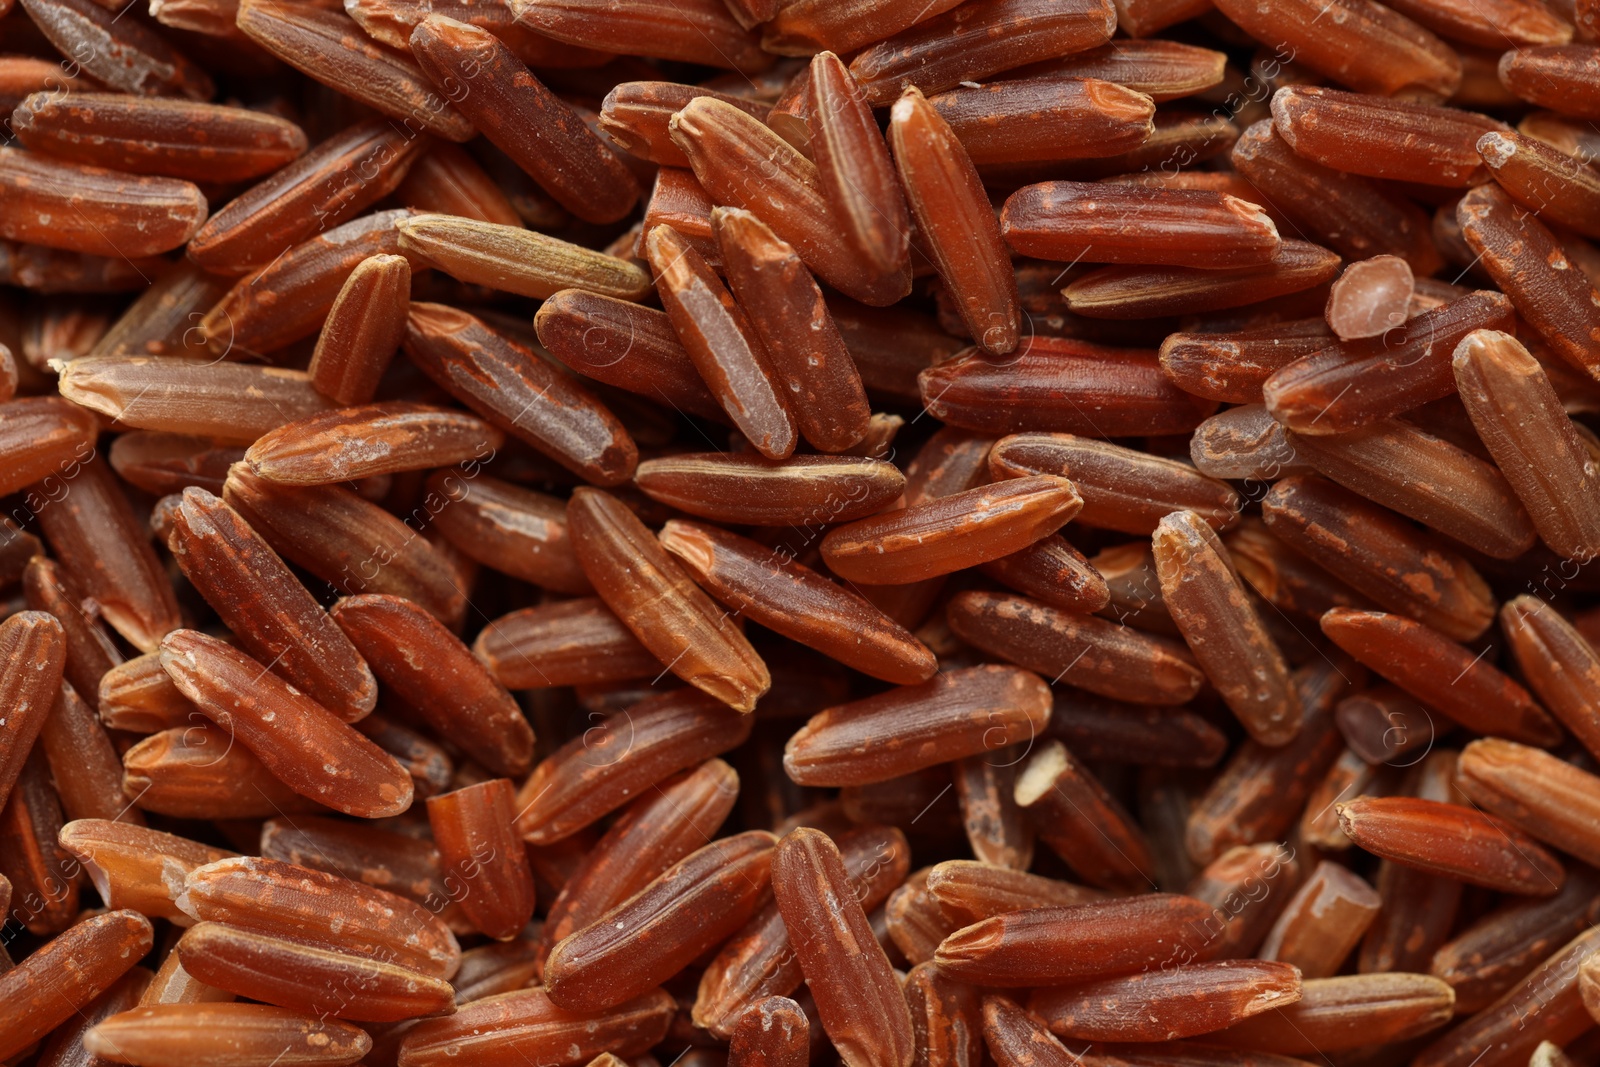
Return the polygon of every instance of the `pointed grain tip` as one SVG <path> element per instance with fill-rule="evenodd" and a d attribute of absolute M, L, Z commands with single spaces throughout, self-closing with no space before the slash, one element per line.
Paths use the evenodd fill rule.
<path fill-rule="evenodd" d="M 986 954 L 1000 947 L 1004 940 L 1004 931 L 1002 926 L 990 919 L 959 929 L 948 935 L 940 942 L 934 956 L 934 962 L 940 965 L 959 964 L 970 961 L 981 960 Z"/>

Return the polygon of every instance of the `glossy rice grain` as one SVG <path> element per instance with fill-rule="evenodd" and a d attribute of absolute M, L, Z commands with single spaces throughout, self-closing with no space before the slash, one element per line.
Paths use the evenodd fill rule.
<path fill-rule="evenodd" d="M 1176 511 L 1161 520 L 1155 531 L 1153 549 L 1164 600 L 1192 652 L 1221 696 L 1256 741 L 1268 745 L 1282 745 L 1300 728 L 1302 712 L 1290 680 L 1288 666 L 1251 601 L 1227 551 L 1213 530 L 1193 511 Z"/>
<path fill-rule="evenodd" d="M 1385 419 L 1348 433 L 1325 435 L 1290 433 L 1286 441 L 1298 460 L 1345 487 L 1496 559 L 1513 559 L 1531 548 L 1537 536 L 1531 522 L 1501 470 L 1447 440 L 1428 433 L 1403 419 Z"/>
<path fill-rule="evenodd" d="M 1296 60 L 1356 91 L 1383 95 L 1406 94 L 1437 99 L 1448 97 L 1461 82 L 1462 64 L 1450 47 L 1421 26 L 1393 10 L 1369 0 L 1339 0 L 1335 14 L 1309 0 L 1297 0 L 1266 11 L 1243 0 L 1225 0 L 1219 9 L 1242 29 L 1271 48 L 1289 49 Z"/>
<path fill-rule="evenodd" d="M 946 121 L 975 164 L 987 170 L 1027 165 L 1108 156 L 1139 149 L 1153 134 L 1155 109 L 1150 98 L 1137 87 L 1111 80 L 1058 73 L 1059 67 L 1038 77 L 1007 79 L 981 86 L 960 86 L 931 97 L 929 101 Z M 1141 75 L 1130 71 L 1119 76 L 1142 82 Z M 1069 65 L 1074 56 L 1067 56 L 1061 65 Z"/>
<path fill-rule="evenodd" d="M 1522 595 L 1506 602 L 1500 610 L 1500 621 L 1512 653 L 1528 685 L 1584 748 L 1594 753 L 1600 742 L 1600 656 L 1583 634 L 1554 607 L 1531 595 Z"/>
<path fill-rule="evenodd" d="M 737 628 L 693 582 L 644 524 L 618 500 L 600 490 L 579 488 L 569 503 L 567 517 L 581 565 L 601 597 L 649 650 L 683 679 L 741 711 L 751 711 L 757 698 L 771 686 L 767 668 Z"/>
<path fill-rule="evenodd" d="M 87 165 L 195 181 L 238 181 L 258 177 L 293 161 L 306 151 L 307 139 L 300 127 L 282 118 L 245 109 L 174 99 L 143 99 L 119 93 L 72 93 L 70 106 L 53 92 L 38 92 L 26 98 L 13 114 L 12 129 L 23 144 L 31 149 Z"/>
<path fill-rule="evenodd" d="M 216 493 L 222 489 L 229 466 L 243 457 L 245 449 L 239 446 L 217 444 L 208 439 L 156 431 L 133 431 L 119 435 L 112 444 L 109 455 L 112 466 L 123 479 L 136 487 L 157 495 L 167 495 L 194 486 Z"/>
<path fill-rule="evenodd" d="M 356 218 L 296 245 L 256 275 L 239 280 L 192 328 L 214 357 L 221 358 L 233 353 L 262 355 L 316 332 L 335 302 L 346 280 L 362 261 L 377 254 L 402 254 L 396 223 L 415 214 L 408 209 L 394 209 Z M 418 254 L 406 254 L 415 269 L 425 264 Z"/>
<path fill-rule="evenodd" d="M 598 1012 L 646 993 L 741 926 L 765 899 L 776 839 L 765 831 L 749 831 L 708 844 L 658 876 L 637 894 L 555 946 L 545 966 L 545 979 L 553 1002 L 569 1010 Z"/>
<path fill-rule="evenodd" d="M 765 121 L 770 109 L 759 101 L 739 96 L 670 81 L 626 81 L 618 84 L 606 95 L 601 108 L 599 125 L 609 138 L 635 156 L 660 164 L 664 168 L 687 168 L 691 163 L 671 138 L 669 127 L 670 118 L 697 96 L 708 96 L 750 113 L 753 117 Z"/>
<path fill-rule="evenodd" d="M 177 889 L 176 904 L 191 919 L 228 925 L 344 953 L 387 961 L 429 976 L 447 978 L 456 972 L 461 949 L 447 926 L 426 907 L 401 896 L 333 874 L 261 857 L 230 857 L 192 869 Z"/>
<path fill-rule="evenodd" d="M 1338 254 L 1305 241 L 1284 240 L 1264 263 L 1222 270 L 1187 267 L 1112 266 L 1099 268 L 1073 280 L 1061 292 L 1069 310 L 1091 318 L 1136 319 L 1165 315 L 1180 315 L 1245 305 L 1306 290 L 1335 278 L 1341 265 Z"/>
<path fill-rule="evenodd" d="M 91 413 L 60 397 L 18 398 L 0 405 L 0 457 L 4 457 L 5 472 L 0 475 L 0 489 L 12 493 L 52 475 L 58 478 L 69 475 L 94 456 L 99 425 Z"/>
<path fill-rule="evenodd" d="M 689 770 L 660 782 L 658 787 L 629 805 L 583 859 L 546 911 L 543 944 L 552 948 L 568 935 L 587 926 L 649 884 L 656 877 L 711 839 L 737 799 L 741 778 L 723 760 L 712 758 Z"/>
<path fill-rule="evenodd" d="M 402 699 L 436 730 L 453 741 L 490 770 L 504 774 L 522 773 L 532 762 L 534 733 L 512 696 L 439 620 L 415 603 L 394 595 L 369 594 L 346 597 L 337 602 L 329 613 L 370 665 L 386 691 Z"/>
<path fill-rule="evenodd" d="M 1270 261 L 1282 245 L 1275 225 L 1256 206 L 1227 195 L 1210 192 L 1073 182 L 1050 182 L 1026 187 L 1008 197 L 1000 219 L 1006 242 L 1023 255 L 1064 262 L 1162 264 L 1212 269 L 1249 266 Z"/>
<path fill-rule="evenodd" d="M 660 543 L 689 569 L 698 583 L 720 601 L 747 618 L 873 676 L 904 686 L 928 680 L 938 667 L 934 656 L 922 643 L 863 598 L 793 560 L 788 553 L 775 552 L 751 540 L 717 528 L 675 520 L 668 522 L 659 535 Z"/>
<path fill-rule="evenodd" d="M 489 996 L 467 1005 L 448 1018 L 424 1021 L 406 1032 L 398 1051 L 401 1067 L 440 1067 L 455 1063 L 464 1051 L 486 1067 L 512 1067 L 530 1060 L 560 1067 L 581 1067 L 606 1051 L 636 1057 L 664 1038 L 677 1006 L 664 990 L 654 990 L 611 1009 L 593 1012 L 564 1010 L 552 1003 L 545 987 L 533 987 Z"/>
<path fill-rule="evenodd" d="M 1573 27 L 1555 10 L 1527 0 L 1498 0 L 1465 8 L 1440 0 L 1399 0 L 1390 6 L 1444 37 L 1499 51 L 1509 46 L 1522 47 L 1567 43 L 1573 35 Z"/>
<path fill-rule="evenodd" d="M 446 1013 L 454 1007 L 455 991 L 443 979 L 426 975 L 386 960 L 365 958 L 215 922 L 201 922 L 185 933 L 172 953 L 192 980 L 220 991 L 315 1016 L 374 1022 L 387 1022 Z"/>
<path fill-rule="evenodd" d="M 457 902 L 479 931 L 496 940 L 507 941 L 517 936 L 531 919 L 535 904 L 535 886 L 526 851 L 515 828 L 515 786 L 506 778 L 496 778 L 427 799 L 428 818 L 446 879 L 453 875 L 468 887 Z"/>
<path fill-rule="evenodd" d="M 412 276 L 409 261 L 398 255 L 380 253 L 358 264 L 343 284 L 322 327 L 308 369 L 314 388 L 344 405 L 366 404 L 374 398 L 380 381 L 403 337 Z"/>
<path fill-rule="evenodd" d="M 1108 0 L 1074 0 L 1066 4 L 1043 3 L 1038 0 L 991 0 L 972 7 L 959 7 L 922 22 L 860 52 L 851 63 L 851 71 L 861 82 L 873 106 L 889 106 L 909 83 L 929 93 L 940 92 L 967 81 L 982 81 L 997 72 L 1099 46 L 1109 39 L 1116 27 L 1116 13 Z"/>
<path fill-rule="evenodd" d="M 1080 509 L 1083 502 L 1068 479 L 1050 476 L 1031 476 L 1002 482 L 856 522 L 833 530 L 822 540 L 822 553 L 830 568 L 842 578 L 871 585 L 908 584 L 1009 555 L 1054 532 Z"/>
<path fill-rule="evenodd" d="M 1426 624 L 1458 641 L 1479 637 L 1493 620 L 1496 602 L 1484 578 L 1465 558 L 1436 537 L 1423 533 L 1397 516 L 1328 481 L 1312 476 L 1296 476 L 1279 480 L 1262 499 L 1262 513 L 1268 531 L 1389 611 Z"/>
<path fill-rule="evenodd" d="M 732 421 L 763 456 L 776 461 L 789 457 L 798 441 L 790 391 L 781 387 L 772 356 L 752 323 L 752 317 L 719 280 L 703 256 L 669 225 L 653 227 L 645 236 L 645 252 L 656 275 L 658 293 L 680 339 L 701 376 Z"/>
<path fill-rule="evenodd" d="M 305 797 L 277 778 L 254 754 L 226 730 L 212 724 L 197 706 L 180 723 L 145 737 L 123 753 L 123 793 L 146 812 L 185 819 L 218 818 L 256 819 L 326 810 L 322 805 Z"/>
<path fill-rule="evenodd" d="M 192 237 L 206 217 L 206 203 L 197 186 L 174 178 L 138 176 L 59 160 L 37 153 L 8 148 L 0 150 L 0 184 L 5 205 L 0 211 L 0 237 L 72 251 L 106 256 L 137 257 L 154 255 L 178 247 Z"/>
<path fill-rule="evenodd" d="M 703 972 L 692 1013 L 695 1023 L 716 1034 L 732 1033 L 741 1012 L 767 995 L 794 995 L 805 979 L 777 901 L 769 901 L 722 949 Z M 838 852 L 854 897 L 868 914 L 879 907 L 906 878 L 911 858 L 904 834 L 891 827 L 870 825 L 837 834 Z"/>
<path fill-rule="evenodd" d="M 1106 894 L 1099 890 L 1057 879 L 992 865 L 987 862 L 956 860 L 938 864 L 928 870 L 926 886 L 945 914 L 959 921 L 973 923 L 998 915 L 1040 907 L 1077 905 L 1105 898 Z"/>
<path fill-rule="evenodd" d="M 1512 335 L 1489 330 L 1478 330 L 1464 337 L 1455 349 L 1453 364 L 1460 395 L 1475 429 L 1522 502 L 1545 544 L 1563 556 L 1587 561 L 1600 552 L 1600 471 L 1559 401 L 1544 369 Z"/>
<path fill-rule="evenodd" d="M 1286 1057 L 1300 1057 L 1337 1052 L 1381 1042 L 1403 1042 L 1449 1023 L 1456 1000 L 1450 987 L 1441 980 L 1425 974 L 1403 973 L 1366 973 L 1304 980 L 1299 1001 L 1270 1011 L 1208 1036 L 1207 1040 L 1233 1048 L 1258 1050 Z"/>
<path fill-rule="evenodd" d="M 563 500 L 482 474 L 470 478 L 471 465 L 465 470 L 437 471 L 425 482 L 428 494 L 441 504 L 433 516 L 434 525 L 451 545 L 467 556 L 488 567 L 555 592 L 579 595 L 593 592 L 577 561 L 566 525 Z"/>
<path fill-rule="evenodd" d="M 341 486 L 283 487 L 256 477 L 240 464 L 230 469 L 223 497 L 286 561 L 302 567 L 343 594 L 375 593 L 407 598 L 441 619 L 456 620 L 465 611 L 465 594 L 449 560 L 426 539 L 416 536 L 411 525 Z"/>
<path fill-rule="evenodd" d="M 655 679 L 665 668 L 599 598 L 590 595 L 515 611 L 488 622 L 473 644 L 473 651 L 500 683 L 511 689 L 532 689 L 559 686 L 615 683 L 635 679 Z"/>
<path fill-rule="evenodd" d="M 1013 590 L 1052 606 L 1068 610 L 1099 611 L 1109 604 L 1110 592 L 1105 580 L 1082 553 L 1058 535 L 1042 539 L 1016 553 L 979 565 L 982 573 Z"/>
<path fill-rule="evenodd" d="M 905 271 L 909 254 L 910 220 L 905 198 L 882 134 L 859 84 L 836 54 L 823 50 L 812 59 L 809 67 L 811 108 L 806 117 L 807 131 L 826 200 L 855 247 L 877 271 L 886 276 L 897 276 Z M 928 15 L 945 5 L 943 0 L 929 7 Z M 825 8 L 821 3 L 806 4 L 813 12 Z M 835 9 L 844 5 L 826 5 Z"/>
<path fill-rule="evenodd" d="M 1032 68 L 1042 74 L 1062 78 L 1102 79 L 1144 94 L 1159 102 L 1193 95 L 1223 81 L 1225 62 L 1223 53 L 1166 39 L 1145 39 L 1149 31 L 1134 11 L 1142 0 L 1124 0 L 1118 6 L 1118 25 L 1133 39 L 1077 52 Z M 1181 7 L 1195 0 L 1146 0 L 1151 7 Z"/>
<path fill-rule="evenodd" d="M 69 682 L 63 681 L 38 739 L 40 751 L 50 767 L 64 814 L 69 819 L 101 818 L 119 820 L 138 826 L 144 823 L 142 814 L 130 806 L 122 788 L 122 768 L 116 748 L 91 705 L 82 699 Z"/>
<path fill-rule="evenodd" d="M 1085 504 L 1073 520 L 1078 524 L 1142 535 L 1153 533 L 1162 517 L 1174 511 L 1189 510 L 1201 515 L 1213 529 L 1225 529 L 1236 522 L 1241 505 L 1237 493 L 1221 482 L 1200 475 L 1188 464 L 1152 456 L 1091 438 L 1064 434 L 1015 434 L 996 442 L 989 455 L 989 468 L 995 476 L 1005 478 L 1042 474 L 1071 478 Z"/>
<path fill-rule="evenodd" d="M 469 123 L 503 151 L 571 213 L 589 222 L 610 223 L 629 213 L 637 199 L 637 187 L 625 165 L 592 133 L 582 118 L 545 86 L 506 45 L 488 30 L 437 13 L 424 18 L 409 35 L 410 48 L 422 70 L 437 86 L 467 84 L 471 87 L 454 102 Z"/>
<path fill-rule="evenodd" d="M 749 316 L 750 324 L 764 351 L 768 378 L 785 400 L 800 433 L 819 451 L 845 452 L 864 437 L 872 414 L 859 374 L 813 277 L 795 252 L 752 213 L 739 209 L 718 208 L 711 213 L 712 225 L 733 294 Z"/>
<path fill-rule="evenodd" d="M 470 120 L 454 108 L 448 98 L 439 95 L 410 57 L 365 38 L 357 24 L 343 13 L 315 7 L 285 9 L 261 0 L 242 0 L 237 18 L 238 28 L 263 48 L 312 79 L 350 95 L 415 132 L 429 132 L 453 141 L 467 141 L 475 132 Z"/>
<path fill-rule="evenodd" d="M 809 977 L 823 1028 L 848 1067 L 910 1067 L 915 1052 L 910 1013 L 889 962 L 872 933 L 867 917 L 852 891 L 836 847 L 826 835 L 816 830 L 798 829 L 785 836 L 775 852 L 772 867 L 774 893 L 802 970 Z"/>
<path fill-rule="evenodd" d="M 629 53 L 755 74 L 771 64 L 771 58 L 759 49 L 757 36 L 745 30 L 720 0 L 685 0 L 666 10 L 645 0 L 518 0 L 511 10 L 520 22 L 557 41 L 603 51 Z"/>
<path fill-rule="evenodd" d="M 954 299 L 969 335 L 991 356 L 1005 356 L 1017 348 L 1021 326 L 1017 285 L 1000 230 L 971 159 L 944 118 L 914 86 L 895 102 L 890 118 L 889 137 L 900 179 L 921 237 L 939 275 Z"/>
<path fill-rule="evenodd" d="M 61 373 L 61 395 L 127 426 L 248 443 L 262 434 L 294 419 L 332 408 L 332 401 L 316 393 L 306 373 L 273 367 L 157 356 L 90 356 L 70 361 Z"/>
<path fill-rule="evenodd" d="M 190 630 L 176 630 L 161 643 L 162 664 L 180 690 L 232 738 L 256 755 L 274 775 L 301 795 L 354 816 L 376 818 L 399 813 L 409 806 L 413 793 L 412 782 L 396 761 L 321 705 L 266 671 L 259 663 L 218 640 Z"/>
<path fill-rule="evenodd" d="M 1339 821 L 1346 834 L 1362 848 L 1404 864 L 1508 893 L 1532 896 L 1550 896 L 1559 891 L 1566 875 L 1560 860 L 1519 831 L 1468 807 L 1409 797 L 1355 797 L 1337 805 Z"/>
<path fill-rule="evenodd" d="M 1506 820 L 1534 837 L 1591 864 L 1600 856 L 1600 843 L 1592 828 L 1593 814 L 1600 799 L 1600 778 L 1539 750 L 1504 738 L 1488 737 L 1472 742 L 1462 752 L 1455 785 L 1475 804 L 1488 813 Z"/>
<path fill-rule="evenodd" d="M 179 625 L 179 610 L 174 591 L 129 502 L 106 461 L 72 462 L 39 486 L 49 494 L 37 514 L 48 546 L 85 596 L 97 601 L 99 617 L 141 651 L 154 651 L 164 635 Z"/>
<path fill-rule="evenodd" d="M 518 793 L 517 822 L 525 839 L 536 845 L 547 845 L 570 837 L 666 778 L 740 745 L 749 736 L 753 721 L 707 695 L 683 688 L 657 694 L 603 719 L 540 762 Z"/>
<path fill-rule="evenodd" d="M 719 421 L 728 418 L 703 381 L 665 312 L 581 289 L 564 289 L 544 301 L 533 321 L 541 343 L 567 367 L 587 377 L 666 403 L 688 414 Z"/>
<path fill-rule="evenodd" d="M 1526 49 L 1511 49 L 1502 54 L 1499 66 L 1500 80 L 1505 86 L 1522 99 L 1576 118 L 1592 120 L 1600 116 L 1600 94 L 1595 87 L 1595 74 L 1600 68 L 1600 45 L 1574 43 L 1545 45 Z"/>
<path fill-rule="evenodd" d="M 1558 724 L 1536 703 L 1526 689 L 1486 661 L 1427 625 L 1384 612 L 1334 608 L 1321 618 L 1322 631 L 1340 647 L 1420 701 L 1472 730 L 1542 747 L 1555 744 L 1562 736 Z"/>
<path fill-rule="evenodd" d="M 940 945 L 936 961 L 941 971 L 968 984 L 1009 988 L 1067 984 L 1123 974 L 1138 973 L 1172 958 L 1205 958 L 1190 955 L 1196 943 L 1193 925 L 1210 914 L 1210 907 L 1197 900 L 1179 895 L 1153 893 L 1079 905 L 1040 907 L 1003 914 L 955 931 Z"/>
<path fill-rule="evenodd" d="M 751 455 L 716 453 L 684 453 L 641 462 L 634 481 L 649 497 L 690 514 L 730 524 L 820 526 L 860 519 L 879 511 L 897 498 L 905 487 L 905 476 L 892 465 L 880 460 L 853 457 L 799 456 L 782 463 L 772 463 Z"/>
<path fill-rule="evenodd" d="M 997 363 L 975 348 L 923 370 L 917 377 L 923 403 L 931 414 L 949 425 L 998 436 L 1027 432 L 1057 432 L 1099 437 L 1188 433 L 1215 410 L 1215 405 L 1179 389 L 1164 374 L 1154 352 L 1128 348 L 1116 348 L 1080 340 L 1036 335 L 1026 338 L 1006 360 Z"/>
<path fill-rule="evenodd" d="M 4 658 L 4 666 L 0 670 L 0 700 L 8 710 L 0 730 L 0 800 L 9 796 L 58 696 L 67 650 L 66 633 L 57 620 L 43 611 L 18 612 L 0 624 L 0 653 Z"/>
<path fill-rule="evenodd" d="M 328 137 L 295 162 L 255 184 L 217 210 L 195 234 L 187 249 L 189 258 L 208 271 L 236 276 L 270 265 L 283 251 L 349 220 L 394 190 L 425 146 L 420 137 L 382 118 L 356 123 Z"/>
<path fill-rule="evenodd" d="M 11 1008 L 0 1028 L 0 1054 L 16 1057 L 60 1024 L 67 1022 L 138 962 L 152 948 L 153 934 L 150 921 L 133 911 L 117 910 L 86 918 L 32 954 L 19 966 L 0 975 L 0 993 Z"/>
<path fill-rule="evenodd" d="M 1463 236 L 1485 270 L 1516 304 L 1517 309 L 1554 351 L 1573 366 L 1594 378 L 1600 368 L 1600 360 L 1595 357 L 1595 343 L 1600 337 L 1600 306 L 1595 283 L 1574 266 L 1554 234 L 1535 214 L 1521 207 L 1495 183 L 1488 183 L 1468 192 L 1456 209 Z"/>
<path fill-rule="evenodd" d="M 320 485 L 355 481 L 379 475 L 441 467 L 492 457 L 505 440 L 501 433 L 481 420 L 449 409 L 402 401 L 348 407 L 286 425 L 256 440 L 243 458 L 255 474 L 270 481 L 294 485 Z"/>
<path fill-rule="evenodd" d="M 275 1056 L 283 1063 L 337 1067 L 357 1062 L 371 1047 L 371 1037 L 350 1023 L 321 1020 L 314 1015 L 261 1004 L 202 1003 L 141 1006 L 102 1021 L 84 1036 L 84 1048 L 91 1053 L 157 1067 L 173 1067 L 198 1061 L 217 1063 L 261 1062 Z"/>
<path fill-rule="evenodd" d="M 473 315 L 441 304 L 413 303 L 407 317 L 404 347 L 409 358 L 438 385 L 496 426 L 539 450 L 584 479 L 600 485 L 614 485 L 629 478 L 637 463 L 637 447 L 623 424 L 591 392 L 520 344 Z M 487 462 L 497 451 L 492 440 L 480 440 L 464 458 Z"/>
<path fill-rule="evenodd" d="M 1225 960 L 1189 965 L 1146 974 L 1102 979 L 1081 985 L 1035 991 L 1028 1006 L 1057 1035 L 1080 1040 L 1167 1041 L 1207 1034 L 1261 1014 L 1293 1004 L 1302 997 L 1299 970 L 1288 964 L 1250 960 Z M 1131 999 L 1140 1005 L 1137 1019 L 1131 1019 L 1122 1006 Z"/>
<path fill-rule="evenodd" d="M 1031 739 L 1042 729 L 1049 715 L 1048 693 L 1038 676 L 1013 668 L 991 665 L 944 673 L 921 685 L 901 687 L 885 694 L 823 711 L 790 738 L 783 763 L 791 779 L 803 784 L 826 785 L 868 784 L 907 774 L 931 765 L 999 749 L 1010 744 Z"/>
<path fill-rule="evenodd" d="M 848 3 L 832 3 L 825 0 L 799 0 L 793 3 L 780 4 L 765 0 L 771 12 L 757 22 L 771 22 L 764 28 L 762 48 L 780 55 L 807 55 L 827 49 L 848 53 L 894 34 L 956 6 L 953 0 L 935 0 L 924 8 L 906 10 L 887 0 L 854 0 Z"/>
<path fill-rule="evenodd" d="M 1492 131 L 1478 140 L 1477 149 L 1495 180 L 1512 198 L 1542 215 L 1545 219 L 1593 238 L 1600 235 L 1600 222 L 1596 222 L 1596 211 L 1600 209 L 1600 177 L 1589 159 L 1562 151 L 1532 136 L 1510 131 Z"/>
<path fill-rule="evenodd" d="M 360 654 L 268 544 L 234 509 L 201 488 L 186 489 L 174 513 L 168 545 L 180 568 L 221 617 L 247 652 L 347 722 L 361 719 L 376 706 L 377 682 Z"/>
<path fill-rule="evenodd" d="M 985 995 L 982 1001 L 984 1042 L 990 1055 L 999 1067 L 1069 1067 L 1078 1060 L 1034 1013 L 1025 1010 L 1011 999 L 996 995 Z"/>
<path fill-rule="evenodd" d="M 1139 704 L 1181 704 L 1196 694 L 1204 677 L 1183 646 L 1100 618 L 1064 611 L 1010 594 L 969 591 L 954 596 L 947 610 L 947 622 L 957 635 L 976 647 L 1035 671 L 1056 683 L 1062 682 L 1106 696 Z"/>
<path fill-rule="evenodd" d="M 1333 344 L 1284 366 L 1265 380 L 1263 391 L 1268 410 L 1290 429 L 1307 435 L 1345 433 L 1448 395 L 1454 386 L 1448 373 L 1449 355 L 1463 338 L 1475 330 L 1510 328 L 1512 303 L 1501 294 L 1480 290 L 1408 321 L 1402 334 L 1393 331 L 1381 337 Z"/>
<path fill-rule="evenodd" d="M 892 304 L 909 292 L 909 268 L 886 278 L 866 268 L 844 232 L 835 224 L 816 166 L 763 123 L 738 107 L 707 97 L 697 97 L 672 116 L 669 127 L 673 141 L 685 155 L 700 182 L 717 203 L 751 210 L 779 237 L 791 245 L 819 278 L 849 296 L 877 307 Z"/>
<path fill-rule="evenodd" d="M 1272 114 L 1277 131 L 1299 155 L 1323 165 L 1373 177 L 1444 186 L 1464 186 L 1482 181 L 1484 174 L 1476 146 L 1479 136 L 1505 127 L 1490 117 L 1461 110 L 1311 86 L 1288 86 L 1272 97 Z"/>
<path fill-rule="evenodd" d="M 1247 128 L 1230 151 L 1235 170 L 1276 210 L 1292 222 L 1301 233 L 1353 261 L 1387 253 L 1404 258 L 1419 277 L 1433 274 L 1441 266 L 1440 252 L 1433 243 L 1428 214 L 1415 205 L 1388 192 L 1369 179 L 1324 166 L 1298 156 L 1275 131 L 1272 122 L 1264 119 Z"/>
<path fill-rule="evenodd" d="M 150 18 L 90 0 L 30 0 L 1 26 L 0 117 L 15 110 L 21 156 L 115 188 L 193 182 L 195 234 L 152 255 L 78 249 L 72 219 L 36 219 L 37 188 L 8 208 L 36 229 L 0 240 L 0 630 L 54 617 L 62 661 L 0 670 L 40 696 L 0 707 L 0 985 L 110 907 L 171 927 L 117 961 L 122 977 L 0 1059 L 52 1067 L 132 1060 L 170 1067 L 806 1067 L 1582 1067 L 1600 976 L 1583 938 L 1600 913 L 1600 658 L 1584 519 L 1600 404 L 1583 303 L 1600 274 L 1588 188 L 1600 138 L 1583 126 L 1599 0 L 1482 0 L 1473 11 L 1430 0 L 932 0 L 312 0 L 154 0 Z M 33 1014 L 26 996 L 0 1010 L 0 1037 Z M 127 229 L 109 193 L 81 210 Z M 43 977 L 99 960 L 91 945 Z"/>
<path fill-rule="evenodd" d="M 361 823 L 316 816 L 271 819 L 262 825 L 258 843 L 261 857 L 334 874 L 434 906 L 449 892 L 442 874 L 439 853 L 431 841 Z"/>

